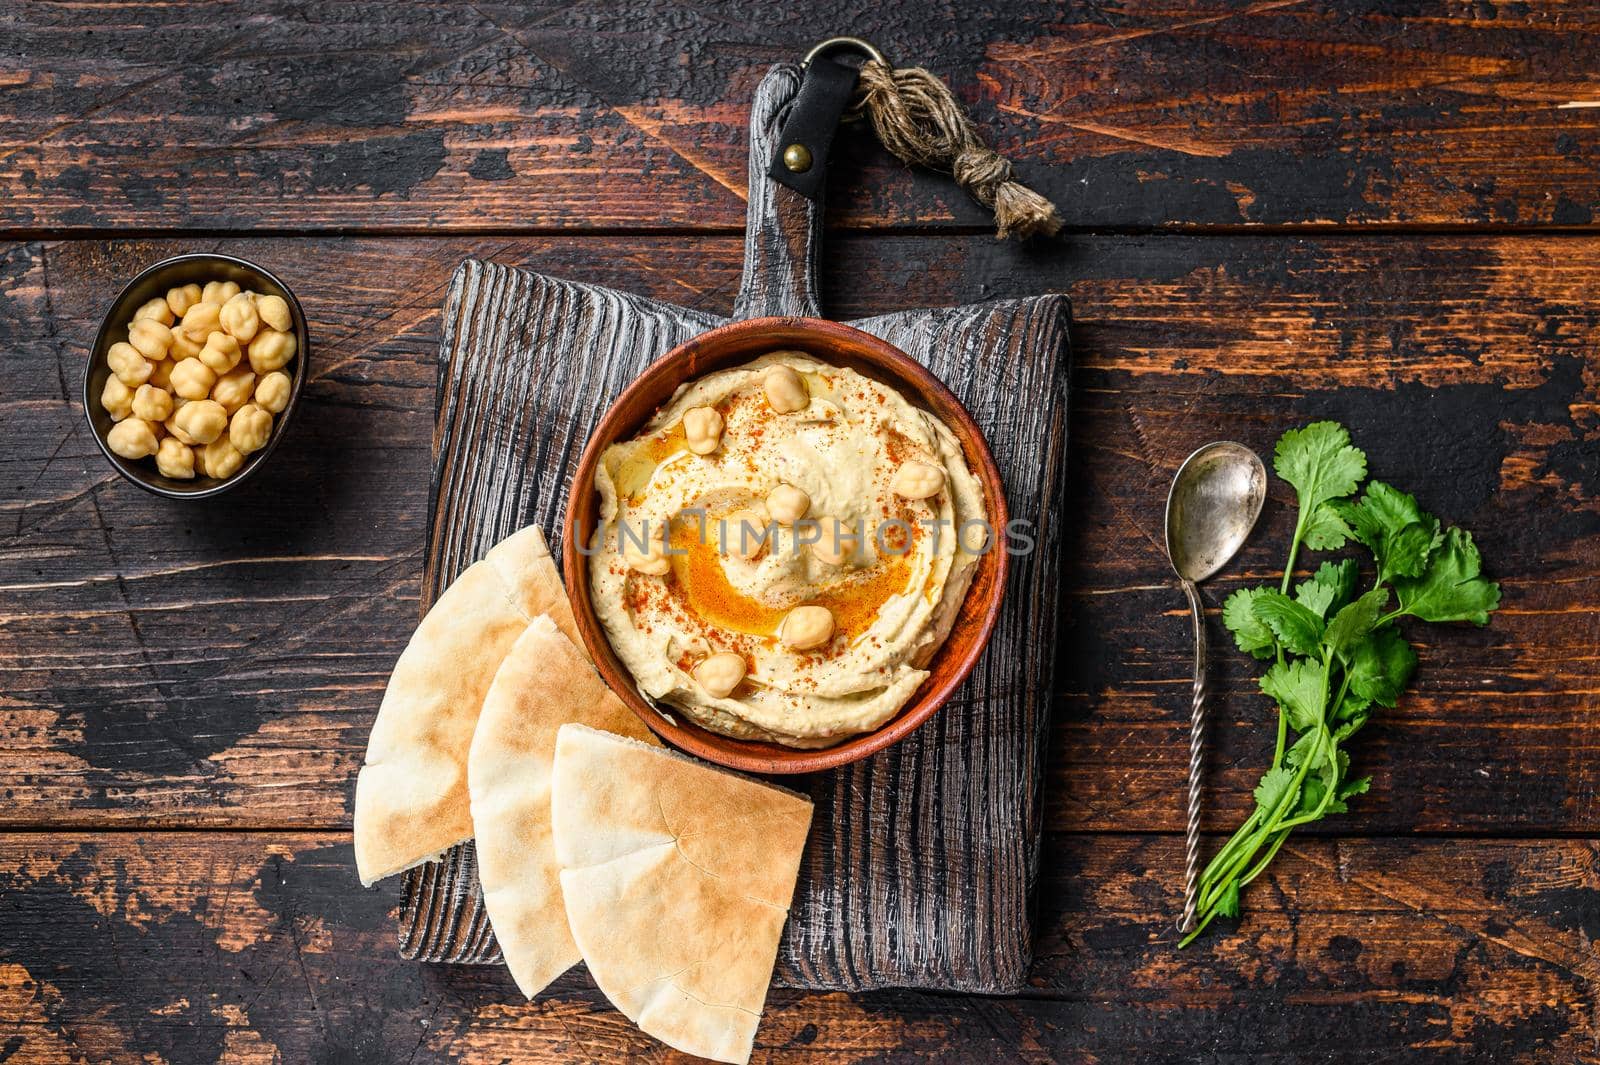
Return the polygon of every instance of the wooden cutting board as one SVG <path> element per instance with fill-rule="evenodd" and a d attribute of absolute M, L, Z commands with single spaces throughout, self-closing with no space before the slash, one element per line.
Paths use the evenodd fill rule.
<path fill-rule="evenodd" d="M 817 809 L 775 975 L 783 985 L 823 989 L 918 987 L 1006 994 L 1022 987 L 1032 953 L 1029 902 L 1038 864 L 1041 780 L 1052 688 L 1067 434 L 1068 302 L 1061 295 L 950 308 L 906 311 L 851 323 L 893 343 L 930 368 L 961 399 L 985 433 L 1004 478 L 1009 509 L 1037 541 L 1033 552 L 1013 558 L 1003 609 L 991 644 L 968 682 L 919 732 L 870 760 L 786 783 L 810 792 Z M 446 301 L 440 362 L 432 497 L 423 592 L 423 607 L 495 542 L 528 523 L 540 524 L 560 558 L 561 510 L 579 454 L 606 406 L 644 367 L 687 338 L 723 323 L 719 317 L 614 291 L 469 259 L 456 272 Z M 786 108 L 799 89 L 800 68 L 781 64 L 764 77 L 754 101 L 746 262 L 735 318 L 778 315 L 820 316 L 815 284 L 821 208 L 765 176 Z M 500 957 L 483 906 L 472 845 L 406 874 L 399 943 L 403 957 L 455 963 L 491 963 Z"/>

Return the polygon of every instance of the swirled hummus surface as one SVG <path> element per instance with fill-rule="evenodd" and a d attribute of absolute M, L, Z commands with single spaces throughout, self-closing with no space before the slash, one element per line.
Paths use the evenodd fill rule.
<path fill-rule="evenodd" d="M 820 748 L 880 726 L 902 707 L 928 675 L 924 668 L 946 636 L 964 597 L 986 532 L 983 492 L 950 428 L 887 385 L 795 351 L 783 351 L 688 383 L 635 437 L 606 449 L 597 472 L 601 525 L 590 560 L 592 601 L 616 652 L 646 696 L 720 734 Z"/>

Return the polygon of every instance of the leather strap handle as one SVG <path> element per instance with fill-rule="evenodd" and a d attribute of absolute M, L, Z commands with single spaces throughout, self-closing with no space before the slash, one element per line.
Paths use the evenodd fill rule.
<path fill-rule="evenodd" d="M 822 317 L 816 282 L 816 270 L 821 241 L 822 191 L 820 181 L 813 199 L 771 177 L 771 162 L 783 153 L 783 127 L 801 91 L 803 75 L 800 65 L 787 63 L 773 66 L 759 84 L 753 101 L 750 125 L 749 183 L 744 269 L 733 317 L 740 319 L 769 316 Z"/>

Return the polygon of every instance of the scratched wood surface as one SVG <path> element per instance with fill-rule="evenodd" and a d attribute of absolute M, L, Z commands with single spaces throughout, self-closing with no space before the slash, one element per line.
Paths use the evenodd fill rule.
<path fill-rule="evenodd" d="M 810 3 L 767 6 L 752 20 L 747 0 L 641 0 L 631 3 L 304 3 L 273 0 L 244 4 L 6 4 L 0 58 L 0 222 L 25 230 L 385 228 L 720 228 L 743 226 L 744 120 L 760 72 L 839 32 L 871 38 L 895 61 L 924 64 L 952 81 L 997 142 L 1059 204 L 1070 226 L 1211 226 L 1293 224 L 1597 224 L 1600 110 L 1573 105 L 1600 101 L 1600 7 L 1561 0 L 1416 0 L 1402 4 L 1253 0 L 1176 0 L 1172 3 Z M 856 129 L 840 138 L 835 222 L 853 227 L 985 225 L 983 213 L 943 178 L 909 174 Z"/>
<path fill-rule="evenodd" d="M 527 1007 L 499 971 L 402 964 L 392 954 L 399 885 L 353 890 L 346 802 L 383 683 L 419 609 L 440 304 L 453 268 L 469 255 L 727 314 L 739 284 L 746 100 L 762 70 L 826 34 L 852 28 L 946 75 L 1029 178 L 1058 199 L 1076 233 L 1043 247 L 995 245 L 979 212 L 941 178 L 905 172 L 854 130 L 842 137 L 820 295 L 836 317 L 1054 291 L 1072 295 L 1075 321 L 1062 655 L 1044 795 L 1045 842 L 1030 986 L 1018 997 L 774 991 L 756 1055 L 760 1061 L 1600 1061 L 1593 946 L 1600 932 L 1597 694 L 1600 681 L 1600 247 L 1589 234 L 1600 189 L 1600 109 L 1560 105 L 1600 99 L 1594 4 L 1067 4 L 788 6 L 754 21 L 731 5 L 0 4 L 0 747 L 0 1062 L 665 1060 L 576 976 Z M 1178 955 L 1164 936 L 1176 909 L 1188 631 L 1156 535 L 1167 478 L 1192 445 L 1225 434 L 1264 450 L 1284 427 L 1327 414 L 1348 421 L 1382 473 L 1477 533 L 1507 601 L 1490 630 L 1428 632 L 1415 688 L 1354 752 L 1376 785 L 1352 811 L 1286 851 L 1237 930 Z M 117 481 L 86 435 L 73 393 L 101 307 L 126 277 L 166 253 L 232 249 L 282 272 L 306 302 L 317 344 L 303 412 L 271 471 L 217 505 L 175 509 Z M 1265 749 L 1265 706 L 1235 655 L 1218 652 L 1212 830 L 1240 817 Z M 1260 537 L 1207 593 L 1211 602 L 1278 565 L 1286 497 L 1275 485 Z"/>
<path fill-rule="evenodd" d="M 1273 897 L 1238 935 L 1211 939 L 1180 955 L 1172 947 L 1169 915 L 1182 904 L 1169 870 L 1183 861 L 1181 836 L 1052 834 L 1046 844 L 1034 971 L 1025 995 L 998 998 L 890 990 L 851 995 L 772 990 L 758 1039 L 756 1062 L 1152 1062 L 1427 1062 L 1560 1063 L 1593 1060 L 1596 999 L 1596 843 L 1591 840 L 1471 840 L 1428 838 L 1309 840 L 1290 845 L 1261 886 Z M 124 1061 L 260 1063 L 323 1062 L 685 1061 L 639 1033 L 581 975 L 564 975 L 540 1001 L 525 1005 L 502 967 L 425 965 L 398 960 L 393 951 L 394 891 L 351 892 L 349 839 L 322 833 L 141 833 L 0 834 L 0 887 L 9 903 L 0 966 L 0 1052 L 29 1065 Z"/>

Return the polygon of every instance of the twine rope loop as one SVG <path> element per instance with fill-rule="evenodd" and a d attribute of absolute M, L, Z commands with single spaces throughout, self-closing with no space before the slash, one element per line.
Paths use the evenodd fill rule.
<path fill-rule="evenodd" d="M 995 213 L 998 238 L 1056 235 L 1062 223 L 1051 201 L 1015 180 L 1012 163 L 984 142 L 959 102 L 941 80 L 924 68 L 893 68 L 877 58 L 870 58 L 861 66 L 857 98 L 851 113 L 866 116 L 884 147 L 907 164 L 921 165 L 951 173 L 955 181 L 976 200 Z"/>

